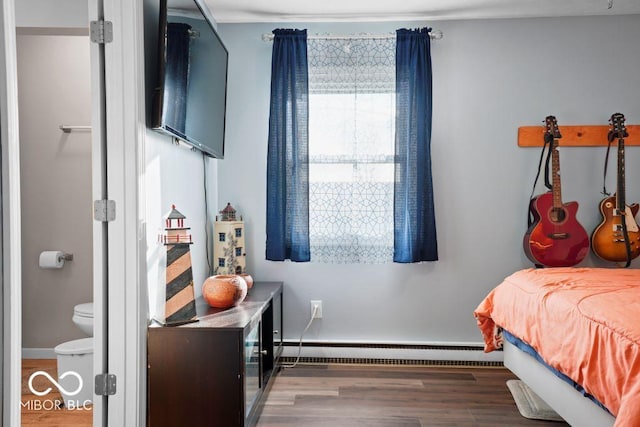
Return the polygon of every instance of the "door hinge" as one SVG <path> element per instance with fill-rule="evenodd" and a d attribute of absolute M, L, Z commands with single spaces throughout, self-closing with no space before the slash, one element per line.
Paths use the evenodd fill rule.
<path fill-rule="evenodd" d="M 116 394 L 116 376 L 113 374 L 109 374 L 105 373 L 103 374 L 99 374 L 95 376 L 95 394 L 101 396 L 108 396 Z"/>
<path fill-rule="evenodd" d="M 101 20 L 97 21 L 90 21 L 90 40 L 95 43 L 102 44 L 109 43 L 113 41 L 113 25 L 111 21 L 106 21 Z"/>
<path fill-rule="evenodd" d="M 114 221 L 116 216 L 116 206 L 115 201 L 111 200 L 94 200 L 94 218 L 96 221 L 105 222 Z"/>

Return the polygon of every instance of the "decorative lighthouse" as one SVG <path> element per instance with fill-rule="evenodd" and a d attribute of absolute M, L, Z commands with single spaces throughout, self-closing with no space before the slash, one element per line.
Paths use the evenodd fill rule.
<path fill-rule="evenodd" d="M 172 205 L 172 209 L 167 218 L 165 225 L 165 234 L 159 236 L 159 243 L 166 246 L 166 264 L 164 309 L 158 311 L 159 321 L 167 325 L 177 325 L 197 321 L 190 250 L 190 246 L 193 242 L 189 233 L 190 227 L 184 227 L 185 216 Z"/>
<path fill-rule="evenodd" d="M 214 247 L 213 247 L 215 271 L 216 274 L 240 274 L 246 272 L 246 260 L 244 230 L 244 223 L 241 217 L 237 220 L 236 215 L 236 210 L 228 203 L 226 207 L 219 213 L 214 224 Z"/>

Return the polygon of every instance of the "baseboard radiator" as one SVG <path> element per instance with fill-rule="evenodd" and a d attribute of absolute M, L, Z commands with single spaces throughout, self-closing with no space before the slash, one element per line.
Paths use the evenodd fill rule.
<path fill-rule="evenodd" d="M 299 341 L 284 341 L 281 361 L 286 364 L 295 362 L 300 352 L 299 363 L 312 364 L 367 364 L 390 365 L 425 366 L 477 366 L 494 367 L 503 366 L 503 356 L 501 351 L 484 353 L 482 344 L 461 345 L 435 344 L 382 344 L 331 342 L 304 342 L 299 350 Z"/>
<path fill-rule="evenodd" d="M 301 350 L 299 363 L 310 364 L 359 364 L 425 366 L 503 366 L 503 354 L 500 350 L 484 354 L 482 345 L 465 345 L 421 344 L 417 345 L 409 344 L 381 344 L 330 342 L 303 342 Z M 53 349 L 43 348 L 23 348 L 22 357 L 26 359 L 55 359 L 56 355 Z M 299 341 L 284 341 L 281 363 L 286 364 L 292 364 L 298 357 Z"/>

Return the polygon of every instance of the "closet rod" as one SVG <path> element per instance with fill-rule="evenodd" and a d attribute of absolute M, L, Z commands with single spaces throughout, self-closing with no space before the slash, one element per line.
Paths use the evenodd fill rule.
<path fill-rule="evenodd" d="M 336 39 L 342 39 L 346 40 L 353 39 L 387 39 L 396 37 L 396 33 L 389 33 L 387 34 L 361 34 L 345 35 L 321 34 L 309 35 L 307 39 L 319 39 L 323 40 Z M 429 34 L 430 38 L 434 40 L 438 40 L 443 38 L 443 32 L 440 30 L 432 30 Z M 262 36 L 262 40 L 265 42 L 269 42 L 273 41 L 274 35 L 273 33 L 264 33 Z"/>
<path fill-rule="evenodd" d="M 92 127 L 90 126 L 82 126 L 64 125 L 60 125 L 59 127 L 63 132 L 68 133 L 72 132 L 73 131 L 91 131 Z"/>

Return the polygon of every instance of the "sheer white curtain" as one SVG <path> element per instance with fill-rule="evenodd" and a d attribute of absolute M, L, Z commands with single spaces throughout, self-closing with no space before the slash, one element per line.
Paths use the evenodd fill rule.
<path fill-rule="evenodd" d="M 395 39 L 355 39 L 309 39 L 308 44 L 309 82 L 309 209 L 311 260 L 318 262 L 341 263 L 376 263 L 393 262 L 393 202 L 395 107 Z"/>

